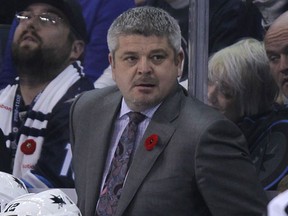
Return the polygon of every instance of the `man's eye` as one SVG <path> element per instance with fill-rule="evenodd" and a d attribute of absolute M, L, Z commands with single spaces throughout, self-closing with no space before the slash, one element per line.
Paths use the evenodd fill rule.
<path fill-rule="evenodd" d="M 17 20 L 20 21 L 25 21 L 31 19 L 31 16 L 25 15 L 21 15 L 23 14 L 19 15 L 21 14 L 17 15 L 16 16 Z"/>
<path fill-rule="evenodd" d="M 275 61 L 279 60 L 280 57 L 276 55 L 269 55 L 268 58 L 270 62 L 277 62 Z"/>
<path fill-rule="evenodd" d="M 125 60 L 129 62 L 132 62 L 136 60 L 136 57 L 130 56 L 128 57 L 126 57 Z"/>
<path fill-rule="evenodd" d="M 19 16 L 20 19 L 26 20 L 31 19 L 31 16 L 25 15 Z"/>
<path fill-rule="evenodd" d="M 124 58 L 124 62 L 125 62 L 130 65 L 135 65 L 137 62 L 138 58 L 134 56 L 128 56 Z"/>
<path fill-rule="evenodd" d="M 152 62 L 156 64 L 162 63 L 165 59 L 167 57 L 164 55 L 153 55 L 151 58 Z"/>
<path fill-rule="evenodd" d="M 152 59 L 155 60 L 160 60 L 165 58 L 165 56 L 161 55 L 156 55 L 152 56 Z"/>
<path fill-rule="evenodd" d="M 42 22 L 47 22 L 48 23 L 49 22 L 55 24 L 56 23 L 55 19 L 51 18 L 53 17 L 45 16 L 41 16 L 39 17 Z"/>

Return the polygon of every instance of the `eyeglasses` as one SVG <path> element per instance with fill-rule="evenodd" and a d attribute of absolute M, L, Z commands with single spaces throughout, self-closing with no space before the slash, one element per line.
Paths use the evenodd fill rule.
<path fill-rule="evenodd" d="M 43 26 L 48 26 L 55 25 L 59 22 L 63 22 L 63 18 L 62 18 L 55 14 L 51 13 L 42 13 L 38 15 L 33 14 L 32 12 L 27 11 L 23 11 L 18 13 L 15 15 L 16 18 L 19 23 L 24 23 L 33 18 L 36 17 L 36 21 Z"/>

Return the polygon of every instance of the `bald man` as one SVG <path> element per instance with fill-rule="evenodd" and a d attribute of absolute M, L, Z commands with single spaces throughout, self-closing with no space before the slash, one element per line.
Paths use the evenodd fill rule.
<path fill-rule="evenodd" d="M 278 102 L 288 104 L 288 12 L 285 12 L 274 21 L 268 30 L 265 36 L 264 40 L 266 52 L 268 57 L 272 74 L 277 83 L 279 87 L 282 99 Z"/>

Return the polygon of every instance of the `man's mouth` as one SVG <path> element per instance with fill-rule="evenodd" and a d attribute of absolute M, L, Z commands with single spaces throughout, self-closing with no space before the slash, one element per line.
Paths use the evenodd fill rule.
<path fill-rule="evenodd" d="M 154 87 L 156 85 L 154 84 L 139 84 L 135 86 L 142 87 Z"/>
<path fill-rule="evenodd" d="M 23 36 L 21 41 L 31 41 L 36 42 L 36 41 L 35 37 L 34 37 L 30 35 L 26 35 L 24 36 Z"/>
<path fill-rule="evenodd" d="M 26 32 L 28 33 L 24 33 L 22 37 L 20 38 L 20 42 L 26 41 L 37 42 L 39 41 L 39 38 L 37 37 L 38 36 L 30 32 Z"/>

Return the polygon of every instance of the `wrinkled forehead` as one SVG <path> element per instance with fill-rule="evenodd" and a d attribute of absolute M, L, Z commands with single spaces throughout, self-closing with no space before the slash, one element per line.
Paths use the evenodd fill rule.
<path fill-rule="evenodd" d="M 284 38 L 284 37 L 286 34 L 288 38 L 288 33 L 287 35 L 288 29 L 288 12 L 285 12 L 274 21 L 267 31 L 265 35 L 264 42 L 269 44 L 270 40 L 274 40 L 276 38 Z"/>
<path fill-rule="evenodd" d="M 268 30 L 265 36 L 264 41 L 266 51 L 277 49 L 277 50 L 282 48 L 288 46 L 288 23 L 285 25 L 278 25 Z"/>

